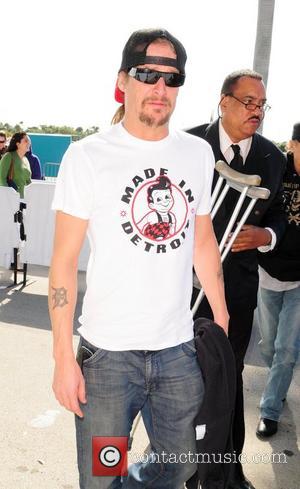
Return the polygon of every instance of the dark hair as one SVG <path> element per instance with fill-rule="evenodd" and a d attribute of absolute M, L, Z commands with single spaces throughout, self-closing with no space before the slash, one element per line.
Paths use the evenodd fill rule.
<path fill-rule="evenodd" d="M 238 80 L 243 77 L 247 77 L 255 79 L 262 81 L 263 79 L 262 75 L 252 70 L 248 69 L 244 69 L 236 71 L 235 71 L 228 75 L 225 79 L 222 86 L 221 91 L 221 95 L 227 95 L 232 94 L 236 84 L 237 84 Z"/>
<path fill-rule="evenodd" d="M 6 141 L 6 134 L 4 132 L 0 132 L 0 137 L 3 137 Z"/>
<path fill-rule="evenodd" d="M 295 123 L 293 127 L 293 131 L 291 139 L 294 140 L 296 140 L 300 142 L 300 122 L 296 122 L 298 123 Z"/>
<path fill-rule="evenodd" d="M 27 134 L 26 132 L 18 132 L 14 133 L 10 140 L 7 150 L 7 152 L 13 152 L 17 150 L 17 143 L 20 143 L 21 141 Z"/>
<path fill-rule="evenodd" d="M 147 191 L 148 197 L 148 203 L 153 203 L 152 193 L 156 190 L 166 190 L 170 189 L 172 193 L 171 182 L 168 177 L 164 176 L 159 176 L 156 180 L 157 183 L 155 183 L 149 186 Z"/>

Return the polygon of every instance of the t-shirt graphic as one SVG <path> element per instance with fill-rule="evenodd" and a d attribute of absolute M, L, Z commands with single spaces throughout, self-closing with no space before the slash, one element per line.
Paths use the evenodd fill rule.
<path fill-rule="evenodd" d="M 127 187 L 122 197 L 122 202 L 129 205 L 129 209 L 122 208 L 120 213 L 122 220 L 122 225 L 124 232 L 130 236 L 132 243 L 136 245 L 140 244 L 140 240 L 144 240 L 144 249 L 148 252 L 151 250 L 154 243 L 164 242 L 168 241 L 171 249 L 176 249 L 182 244 L 185 239 L 189 224 L 188 213 L 195 214 L 194 201 L 194 197 L 191 189 L 188 188 L 186 182 L 181 179 L 175 184 L 167 174 L 168 170 L 161 168 L 158 174 L 154 169 L 149 168 L 143 171 L 145 179 L 137 174 L 132 180 L 137 188 Z M 158 245 L 157 252 L 164 253 L 168 250 L 164 245 Z M 190 209 L 188 205 L 193 205 Z"/>
<path fill-rule="evenodd" d="M 300 226 L 300 193 L 299 184 L 294 184 L 293 187 L 298 187 L 293 190 L 289 188 L 285 190 L 284 195 L 285 193 L 285 204 L 287 216 L 289 224 L 294 224 L 292 225 Z M 286 184 L 285 186 L 287 187 L 292 184 Z"/>
<path fill-rule="evenodd" d="M 148 206 L 151 210 L 137 223 L 137 227 L 144 236 L 150 239 L 157 240 L 163 240 L 170 237 L 176 233 L 176 218 L 174 214 L 171 210 L 174 205 L 174 200 L 171 181 L 167 176 L 159 176 L 154 182 L 147 187 L 147 200 Z"/>

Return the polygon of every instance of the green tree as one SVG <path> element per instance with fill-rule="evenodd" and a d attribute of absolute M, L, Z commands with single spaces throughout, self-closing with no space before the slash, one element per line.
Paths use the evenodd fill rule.
<path fill-rule="evenodd" d="M 50 125 L 42 124 L 38 126 L 34 126 L 24 127 L 23 122 L 20 122 L 14 125 L 7 123 L 0 123 L 0 130 L 4 130 L 8 137 L 16 132 L 25 131 L 29 133 L 59 134 L 64 134 L 71 135 L 73 140 L 77 140 L 99 131 L 99 127 L 95 126 L 85 129 L 80 126 L 76 128 L 69 126 L 62 126 Z"/>

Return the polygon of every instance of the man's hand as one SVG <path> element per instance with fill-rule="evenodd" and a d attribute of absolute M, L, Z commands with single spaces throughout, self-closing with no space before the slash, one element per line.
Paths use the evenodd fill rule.
<path fill-rule="evenodd" d="M 257 248 L 261 246 L 266 246 L 270 244 L 272 238 L 271 233 L 267 229 L 251 225 L 243 225 L 232 246 L 231 251 L 234 252 L 238 252 Z"/>
<path fill-rule="evenodd" d="M 228 315 L 220 317 L 214 316 L 214 322 L 220 326 L 221 326 L 227 336 L 228 336 L 229 317 L 229 315 Z"/>
<path fill-rule="evenodd" d="M 78 400 L 82 403 L 86 403 L 85 390 L 85 382 L 80 368 L 74 357 L 57 361 L 55 366 L 53 384 L 53 389 L 56 398 L 64 407 L 80 417 L 83 417 L 83 413 L 80 408 Z"/>

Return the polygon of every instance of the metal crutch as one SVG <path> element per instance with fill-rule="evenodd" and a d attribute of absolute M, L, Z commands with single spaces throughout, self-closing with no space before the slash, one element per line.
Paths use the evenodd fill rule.
<path fill-rule="evenodd" d="M 241 193 L 232 215 L 229 221 L 219 246 L 222 264 L 230 250 L 233 243 L 252 210 L 255 204 L 258 199 L 267 200 L 270 194 L 270 190 L 258 186 L 262 180 L 259 175 L 248 175 L 235 171 L 226 163 L 220 160 L 216 164 L 216 169 L 219 173 L 219 177 L 212 196 L 212 206 L 211 215 L 213 220 L 229 189 L 233 188 Z M 238 216 L 246 196 L 251 199 L 249 203 L 228 242 L 227 241 Z M 194 316 L 204 295 L 202 287 L 192 308 L 193 317 Z M 226 183 L 224 188 L 218 197 L 222 184 L 225 179 Z"/>
<path fill-rule="evenodd" d="M 228 164 L 221 160 L 216 162 L 215 169 L 219 173 L 219 177 L 213 192 L 211 200 L 211 210 L 212 220 L 215 215 L 224 199 L 229 189 L 232 184 L 242 184 L 248 186 L 259 186 L 261 182 L 261 177 L 257 175 L 247 175 L 239 172 L 231 168 Z M 224 180 L 226 180 L 226 184 L 220 195 L 219 194 Z M 219 196 L 217 201 L 218 194 Z"/>

